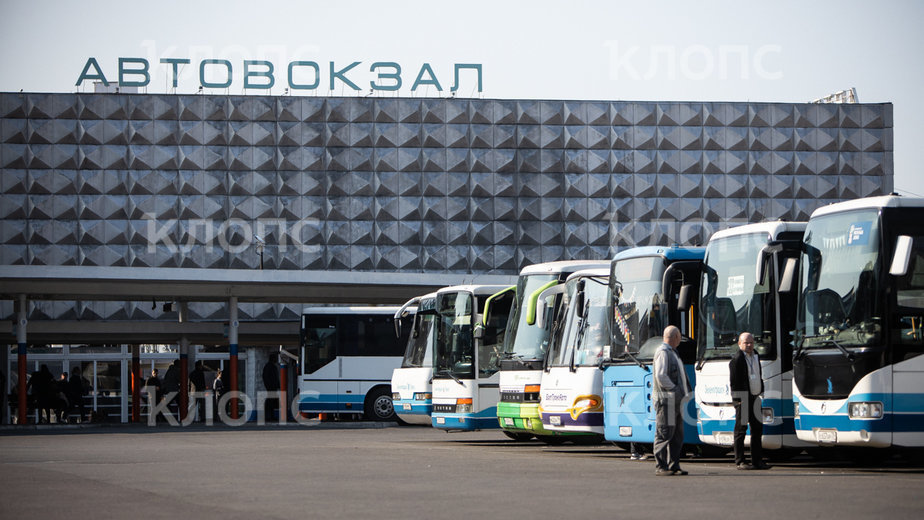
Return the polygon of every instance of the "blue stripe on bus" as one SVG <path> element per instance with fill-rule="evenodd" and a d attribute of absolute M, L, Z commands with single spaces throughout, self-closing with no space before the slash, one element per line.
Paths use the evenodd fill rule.
<path fill-rule="evenodd" d="M 497 417 L 497 408 L 494 406 L 475 413 L 464 414 L 452 413 L 433 413 L 431 416 L 431 423 L 435 428 L 446 429 L 461 429 L 465 430 L 488 429 L 501 429 Z M 444 423 L 438 425 L 438 419 L 442 419 Z"/>
<path fill-rule="evenodd" d="M 763 435 L 786 435 L 795 433 L 795 427 L 793 415 L 794 409 L 794 404 L 792 400 L 770 399 L 762 399 L 762 408 L 772 408 L 775 419 L 782 419 L 782 424 L 771 425 L 764 424 L 763 431 Z M 733 432 L 735 421 L 734 417 L 727 419 L 718 419 L 706 417 L 699 409 L 698 431 L 700 435 L 711 435 L 717 432 Z M 747 432 L 750 434 L 750 427 Z"/>
<path fill-rule="evenodd" d="M 432 401 L 419 401 L 398 399 L 400 400 L 393 400 L 393 403 L 396 413 L 414 415 L 432 415 Z M 410 405 L 410 409 L 405 409 L 405 405 Z"/>
<path fill-rule="evenodd" d="M 302 398 L 299 402 L 299 411 L 320 413 L 329 412 L 358 413 L 364 413 L 365 396 L 354 394 L 324 394 L 308 399 Z"/>
<path fill-rule="evenodd" d="M 848 412 L 848 407 L 851 402 L 879 402 L 883 404 L 883 412 L 888 413 L 892 412 L 900 414 L 905 413 L 919 413 L 924 411 L 924 394 L 916 393 L 898 393 L 894 394 L 882 393 L 869 393 L 863 393 L 851 394 L 844 403 L 844 404 L 832 413 L 837 414 L 842 414 L 846 415 Z M 821 402 L 825 400 L 815 399 L 801 398 L 806 401 Z M 803 405 L 801 413 L 805 414 L 805 408 Z"/>
<path fill-rule="evenodd" d="M 919 432 L 924 431 L 924 413 L 914 413 L 892 414 L 886 413 L 882 419 L 852 419 L 845 415 L 817 415 L 802 413 L 800 417 L 796 422 L 796 428 L 802 431 L 810 431 L 815 428 L 828 429 L 835 429 L 843 432 L 864 430 L 871 432 Z"/>
<path fill-rule="evenodd" d="M 706 436 L 710 436 L 718 432 L 733 432 L 735 423 L 734 419 L 730 420 L 703 420 L 698 423 L 698 434 Z M 794 418 L 789 417 L 783 419 L 782 424 L 770 425 L 764 423 L 762 435 L 781 435 L 794 434 L 795 430 Z M 750 433 L 750 428 L 748 428 L 748 436 Z"/>
<path fill-rule="evenodd" d="M 465 414 L 435 414 L 431 416 L 431 423 L 433 427 L 441 429 L 479 430 L 482 429 L 500 429 L 499 423 L 496 417 L 491 418 L 487 417 L 477 417 Z M 438 422 L 442 419 L 443 423 Z"/>

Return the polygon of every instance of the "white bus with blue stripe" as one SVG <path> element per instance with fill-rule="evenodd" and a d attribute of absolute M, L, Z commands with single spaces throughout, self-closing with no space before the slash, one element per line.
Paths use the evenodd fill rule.
<path fill-rule="evenodd" d="M 416 297 L 404 304 L 395 315 L 396 335 L 401 336 L 404 330 L 404 320 L 411 320 L 408 343 L 401 366 L 394 370 L 391 381 L 392 399 L 396 413 L 401 420 L 409 424 L 431 425 L 432 398 L 433 355 L 436 338 L 436 294 L 432 293 L 420 297 Z M 411 306 L 416 306 L 416 312 L 411 312 Z"/>
<path fill-rule="evenodd" d="M 479 285 L 450 286 L 439 290 L 436 295 L 437 331 L 432 389 L 433 407 L 431 424 L 437 428 L 449 430 L 499 429 L 496 413 L 499 396 L 499 369 L 505 330 L 515 293 L 515 286 Z"/>
<path fill-rule="evenodd" d="M 301 324 L 302 372 L 299 378 L 298 411 L 304 414 L 326 414 L 362 416 L 367 420 L 386 421 L 395 420 L 391 388 L 391 379 L 394 369 L 400 367 L 409 331 L 396 338 L 393 321 L 397 306 L 359 307 L 334 306 L 330 307 L 304 307 Z"/>
<path fill-rule="evenodd" d="M 700 440 L 707 444 L 731 448 L 736 417 L 729 388 L 729 361 L 739 348 L 737 341 L 741 332 L 751 332 L 755 339 L 755 349 L 759 354 L 764 384 L 762 404 L 763 422 L 762 444 L 765 449 L 778 450 L 777 455 L 798 453 L 806 444 L 796 439 L 792 408 L 792 332 L 795 322 L 797 290 L 780 291 L 780 278 L 785 265 L 798 260 L 806 223 L 778 221 L 745 225 L 716 232 L 707 244 L 701 285 L 695 395 L 698 413 L 697 427 Z M 750 446 L 749 431 L 744 444 Z"/>
<path fill-rule="evenodd" d="M 877 447 L 924 447 L 924 306 L 924 199 L 891 195 L 838 203 L 820 208 L 812 214 L 805 233 L 800 272 L 800 293 L 796 326 L 793 386 L 796 432 L 799 439 L 821 445 Z"/>

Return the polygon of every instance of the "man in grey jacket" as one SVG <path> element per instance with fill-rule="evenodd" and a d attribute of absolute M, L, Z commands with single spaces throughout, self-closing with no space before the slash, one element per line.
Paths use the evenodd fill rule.
<path fill-rule="evenodd" d="M 652 399 L 656 413 L 656 429 L 653 449 L 657 467 L 656 472 L 657 476 L 688 475 L 687 471 L 681 469 L 679 463 L 683 441 L 683 426 L 682 407 L 683 399 L 689 391 L 683 365 L 676 351 L 681 341 L 681 334 L 679 329 L 674 325 L 666 327 L 663 334 L 663 342 L 655 352 L 653 363 L 653 388 Z"/>

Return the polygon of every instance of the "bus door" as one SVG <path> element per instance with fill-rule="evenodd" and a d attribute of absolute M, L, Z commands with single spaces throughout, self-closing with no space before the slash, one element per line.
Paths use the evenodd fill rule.
<path fill-rule="evenodd" d="M 304 371 L 300 389 L 301 401 L 307 408 L 315 410 L 336 410 L 339 395 L 338 380 L 342 371 L 340 360 L 337 355 L 338 332 L 336 315 L 312 315 L 303 317 L 303 325 Z"/>
<path fill-rule="evenodd" d="M 894 236 L 888 236 L 886 247 L 895 247 L 892 257 L 900 257 L 889 265 L 890 278 L 894 279 L 895 289 L 894 310 L 890 319 L 890 333 L 892 373 L 892 402 L 883 402 L 885 415 L 883 422 L 891 415 L 892 423 L 888 425 L 893 431 L 893 444 L 907 446 L 921 446 L 924 441 L 920 419 L 922 416 L 920 402 L 924 364 L 921 356 L 924 352 L 924 283 L 924 234 L 920 229 L 920 218 L 895 219 Z M 863 404 L 857 404 L 853 407 L 861 408 Z"/>
<path fill-rule="evenodd" d="M 483 326 L 477 334 L 477 365 L 476 379 L 478 386 L 477 396 L 478 400 L 476 413 L 487 408 L 496 407 L 499 400 L 499 371 L 503 348 L 505 331 L 511 308 L 516 296 L 515 291 L 508 290 L 499 294 L 478 296 L 478 306 L 483 317 Z M 485 306 L 490 297 L 490 304 Z"/>

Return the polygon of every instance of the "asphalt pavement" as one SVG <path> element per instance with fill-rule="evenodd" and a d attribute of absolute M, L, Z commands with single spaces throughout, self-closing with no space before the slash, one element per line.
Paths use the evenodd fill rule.
<path fill-rule="evenodd" d="M 863 466 L 833 456 L 823 462 L 803 455 L 764 471 L 737 471 L 730 457 L 685 459 L 688 476 L 655 477 L 653 461 L 630 461 L 629 453 L 609 444 L 594 446 L 549 446 L 535 441 L 514 442 L 496 431 L 450 433 L 423 427 L 402 427 L 377 423 L 314 423 L 303 425 L 154 427 L 6 428 L 0 431 L 0 518 L 189 518 L 193 519 L 316 518 L 446 519 L 517 518 L 729 518 L 735 510 L 752 518 L 877 518 L 918 518 L 924 515 L 924 463 L 902 457 Z"/>

